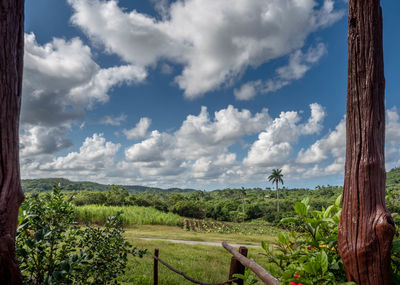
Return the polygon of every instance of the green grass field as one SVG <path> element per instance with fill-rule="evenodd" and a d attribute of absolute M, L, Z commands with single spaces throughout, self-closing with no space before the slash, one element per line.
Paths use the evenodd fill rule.
<path fill-rule="evenodd" d="M 160 258 L 193 278 L 204 282 L 217 283 L 227 280 L 228 278 L 231 255 L 221 246 L 187 245 L 155 240 L 141 240 L 140 238 L 145 237 L 179 239 L 184 240 L 207 241 L 220 242 L 223 240 L 233 243 L 248 244 L 259 245 L 261 240 L 273 240 L 274 236 L 207 233 L 198 233 L 188 232 L 178 227 L 156 226 L 141 226 L 127 229 L 125 236 L 131 242 L 138 248 L 147 248 L 149 252 L 144 258 L 130 258 L 125 275 L 121 276 L 118 280 L 124 284 L 139 284 L 148 285 L 153 284 L 153 260 L 151 257 L 154 253 L 154 248 L 159 248 L 160 252 L 159 254 Z M 181 276 L 174 273 L 161 264 L 159 264 L 159 285 L 167 285 L 192 284 Z M 249 248 L 249 257 L 254 259 L 261 264 L 266 262 L 263 257 L 261 248 Z"/>
<path fill-rule="evenodd" d="M 90 205 L 83 206 L 74 207 L 76 220 L 80 223 L 91 223 L 103 225 L 108 217 L 114 215 L 118 211 L 123 212 L 122 217 L 125 225 L 162 225 L 177 226 L 180 222 L 180 218 L 178 215 L 171 213 L 165 213 L 150 207 L 128 206 L 112 206 Z"/>

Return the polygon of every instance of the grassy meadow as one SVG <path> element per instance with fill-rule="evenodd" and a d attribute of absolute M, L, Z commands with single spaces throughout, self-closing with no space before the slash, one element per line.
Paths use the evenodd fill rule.
<path fill-rule="evenodd" d="M 251 235 L 237 234 L 208 233 L 190 232 L 178 227 L 162 226 L 137 226 L 139 227 L 128 228 L 125 234 L 127 240 L 140 248 L 147 248 L 149 252 L 141 259 L 136 257 L 129 259 L 128 265 L 125 274 L 117 279 L 123 284 L 139 284 L 148 285 L 153 284 L 153 260 L 151 257 L 154 253 L 154 248 L 159 248 L 159 254 L 160 258 L 193 278 L 204 282 L 215 283 L 221 282 L 227 280 L 228 278 L 231 255 L 221 246 L 208 246 L 199 244 L 193 245 L 188 245 L 156 240 L 143 240 L 142 237 L 163 238 L 187 240 L 221 242 L 225 240 L 231 243 L 235 243 L 255 245 L 260 245 L 260 240 L 274 240 L 274 236 Z M 172 272 L 163 265 L 159 263 L 159 285 L 167 285 L 192 284 L 181 276 Z M 260 248 L 249 248 L 249 256 L 261 264 L 266 262 L 265 258 L 260 254 L 264 251 Z"/>

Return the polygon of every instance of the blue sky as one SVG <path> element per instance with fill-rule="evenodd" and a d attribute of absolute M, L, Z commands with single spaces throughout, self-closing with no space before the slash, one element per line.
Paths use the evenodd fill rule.
<path fill-rule="evenodd" d="M 345 114 L 347 63 L 347 2 L 343 0 L 218 0 L 160 0 L 124 1 L 88 0 L 26 0 L 24 85 L 21 119 L 21 170 L 23 178 L 57 177 L 117 184 L 137 184 L 161 187 L 188 187 L 207 190 L 230 187 L 270 187 L 266 179 L 273 168 L 282 168 L 286 187 L 310 187 L 342 184 L 345 146 Z M 386 142 L 386 169 L 398 166 L 400 161 L 399 76 L 400 59 L 397 55 L 400 42 L 395 29 L 399 26 L 400 1 L 383 1 L 387 123 Z"/>

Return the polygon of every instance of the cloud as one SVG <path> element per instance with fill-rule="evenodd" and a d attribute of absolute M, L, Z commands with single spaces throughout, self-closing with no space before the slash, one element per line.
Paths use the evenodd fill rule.
<path fill-rule="evenodd" d="M 254 114 L 245 109 L 239 110 L 230 105 L 226 108 L 217 111 L 211 116 L 206 107 L 202 107 L 199 115 L 189 115 L 182 123 L 181 127 L 173 133 L 152 132 L 149 137 L 125 149 L 125 160 L 117 165 L 120 173 L 128 172 L 132 169 L 138 169 L 137 175 L 153 181 L 162 173 L 169 173 L 167 180 L 173 183 L 211 183 L 239 183 L 254 178 L 258 179 L 268 171 L 269 167 L 282 167 L 287 162 L 293 151 L 293 144 L 297 142 L 300 136 L 315 134 L 321 131 L 325 112 L 322 106 L 315 103 L 310 105 L 311 115 L 304 123 L 297 111 L 282 112 L 279 118 L 272 119 L 266 109 Z M 259 134 L 258 139 L 251 146 L 247 156 L 242 161 L 238 160 L 236 153 L 229 150 L 231 146 L 254 134 Z"/>
<path fill-rule="evenodd" d="M 343 118 L 333 131 L 330 131 L 328 135 L 318 140 L 307 149 L 301 149 L 297 155 L 296 162 L 303 164 L 312 164 L 319 163 L 329 160 L 331 155 L 336 159 L 340 159 L 344 158 L 345 153 L 346 141 L 346 127 L 345 118 Z"/>
<path fill-rule="evenodd" d="M 121 145 L 106 141 L 102 134 L 95 134 L 91 137 L 86 138 L 79 150 L 79 152 L 72 152 L 64 156 L 57 157 L 52 161 L 41 166 L 40 169 L 42 170 L 54 172 L 55 171 L 62 171 L 62 173 L 68 173 L 68 171 L 86 171 L 86 173 L 94 173 L 98 171 L 104 170 L 110 167 L 114 164 L 114 157 Z"/>
<path fill-rule="evenodd" d="M 251 146 L 247 156 L 243 162 L 246 165 L 267 167 L 284 165 L 292 153 L 293 150 L 292 143 L 297 142 L 299 137 L 303 135 L 308 135 L 318 133 L 321 129 L 325 113 L 322 106 L 316 103 L 310 105 L 311 115 L 307 122 L 303 124 L 299 123 L 301 119 L 298 112 L 293 111 L 285 112 L 281 112 L 279 118 L 274 119 L 272 123 L 262 132 L 258 135 L 258 139 Z"/>
<path fill-rule="evenodd" d="M 400 126 L 400 117 L 397 108 L 394 107 L 386 111 L 386 141 L 385 150 L 386 168 L 389 169 L 395 167 L 400 167 L 400 132 L 399 134 Z"/>
<path fill-rule="evenodd" d="M 182 73 L 175 77 L 175 81 L 184 92 L 186 98 L 195 98 L 207 92 L 218 89 L 225 84 L 230 84 L 249 67 L 256 67 L 266 62 L 292 53 L 290 70 L 280 70 L 283 77 L 294 71 L 301 74 L 306 67 L 296 61 L 296 57 L 303 57 L 298 50 L 303 47 L 306 39 L 311 33 L 334 23 L 344 15 L 344 10 L 335 10 L 333 0 L 325 0 L 321 6 L 313 0 L 256 0 L 252 1 L 236 0 L 187 0 L 170 3 L 164 0 L 155 5 L 161 16 L 161 20 L 134 10 L 128 11 L 118 6 L 118 2 L 113 0 L 109 1 L 95 0 L 90 1 L 80 0 L 68 0 L 74 11 L 71 21 L 78 26 L 97 44 L 102 44 L 107 52 L 119 55 L 123 60 L 137 66 L 145 67 L 154 66 L 157 62 L 166 60 L 183 66 Z M 303 61 L 312 63 L 313 58 L 307 56 Z M 289 82 L 271 82 L 269 88 L 274 84 Z M 290 76 L 300 76 L 293 72 Z"/>
<path fill-rule="evenodd" d="M 127 161 L 138 162 L 148 162 L 163 161 L 167 159 L 165 157 L 171 146 L 172 138 L 167 134 L 161 134 L 157 131 L 153 131 L 148 139 L 136 144 L 125 150 L 125 156 Z"/>
<path fill-rule="evenodd" d="M 125 121 L 127 117 L 125 114 L 121 114 L 120 116 L 116 117 L 112 117 L 108 115 L 101 119 L 100 122 L 101 124 L 115 126 L 120 126 L 121 124 L 121 122 Z"/>
<path fill-rule="evenodd" d="M 207 185 L 245 185 L 249 183 L 261 183 L 265 181 L 272 168 L 282 168 L 288 182 L 298 179 L 310 179 L 343 174 L 345 158 L 345 117 L 334 128 L 319 136 L 326 113 L 321 105 L 314 103 L 310 105 L 310 114 L 308 118 L 303 116 L 301 111 L 283 111 L 277 118 L 271 118 L 266 109 L 254 114 L 245 109 L 240 110 L 230 105 L 211 114 L 204 106 L 197 115 L 188 115 L 176 132 L 162 132 L 155 129 L 137 142 L 123 149 L 124 157 L 120 159 L 119 151 L 122 145 L 107 141 L 103 134 L 94 134 L 84 140 L 80 149 L 61 156 L 53 155 L 59 150 L 68 146 L 68 141 L 58 139 L 48 140 L 49 135 L 59 138 L 59 134 L 52 134 L 53 130 L 40 127 L 32 129 L 21 136 L 21 153 L 24 158 L 21 162 L 22 172 L 31 177 L 54 177 L 61 176 L 79 180 L 94 180 L 106 183 L 139 184 L 167 187 L 207 187 Z M 400 145 L 397 131 L 400 127 L 400 116 L 396 108 L 387 110 L 386 139 L 386 166 L 389 169 L 400 164 Z M 309 136 L 315 140 L 308 146 L 296 151 L 297 144 L 304 136 Z M 244 157 L 233 146 L 243 142 L 251 142 Z"/>
<path fill-rule="evenodd" d="M 108 92 L 115 86 L 124 83 L 142 82 L 146 76 L 144 69 L 130 65 L 114 67 L 103 69 L 94 61 L 90 48 L 77 37 L 70 40 L 55 38 L 50 42 L 42 45 L 36 41 L 35 34 L 25 34 L 24 71 L 21 118 L 21 150 L 22 159 L 29 155 L 44 154 L 50 154 L 70 146 L 72 142 L 66 137 L 72 125 L 83 119 L 85 112 L 88 108 L 93 108 L 95 104 L 107 102 L 109 98 Z"/>
<path fill-rule="evenodd" d="M 400 142 L 400 131 L 399 133 L 400 127 L 400 117 L 398 113 L 397 108 L 393 107 L 393 108 L 386 111 L 386 122 L 387 120 L 386 127 L 386 139 L 390 144 L 393 143 Z"/>
<path fill-rule="evenodd" d="M 211 117 L 206 107 L 202 107 L 199 115 L 189 115 L 183 122 L 180 128 L 175 133 L 167 133 L 156 131 L 152 131 L 149 137 L 125 149 L 125 161 L 118 164 L 120 173 L 129 172 L 129 169 L 139 169 L 138 176 L 154 179 L 162 173 L 168 176 L 174 177 L 176 183 L 181 180 L 212 179 L 220 179 L 233 165 L 237 164 L 236 154 L 230 152 L 228 148 L 245 137 L 256 133 L 265 128 L 272 121 L 265 108 L 259 113 L 253 114 L 245 109 L 239 110 L 230 105 L 226 108 L 218 111 Z"/>
<path fill-rule="evenodd" d="M 206 155 L 212 155 L 216 153 L 221 153 L 221 151 L 236 142 L 242 137 L 248 135 L 256 133 L 264 128 L 271 120 L 267 109 L 263 109 L 260 113 L 257 113 L 253 116 L 250 111 L 245 109 L 241 111 L 230 105 L 226 108 L 214 113 L 214 121 L 210 118 L 206 107 L 202 107 L 200 114 L 197 116 L 189 115 L 183 123 L 181 127 L 175 134 L 177 147 L 176 151 L 181 156 L 190 159 L 196 159 L 201 156 Z"/>
<path fill-rule="evenodd" d="M 123 132 L 125 136 L 129 139 L 136 139 L 145 137 L 149 128 L 151 124 L 151 119 L 146 117 L 142 117 L 144 118 L 141 118 L 134 128 L 133 128 L 129 130 L 124 129 Z"/>
<path fill-rule="evenodd" d="M 143 69 L 132 65 L 126 65 L 124 66 L 120 66 L 102 69 L 100 69 L 96 75 L 89 81 L 85 84 L 72 88 L 69 93 L 69 97 L 74 104 L 87 104 L 90 108 L 93 104 L 93 102 L 99 102 L 103 103 L 107 102 L 109 98 L 108 93 L 112 87 L 117 86 L 123 83 L 129 84 L 141 82 L 146 78 L 147 74 Z"/>
<path fill-rule="evenodd" d="M 237 100 L 249 100 L 255 97 L 257 94 L 262 88 L 262 83 L 261 79 L 256 81 L 252 81 L 245 83 L 238 89 L 234 88 L 234 95 Z"/>
<path fill-rule="evenodd" d="M 66 132 L 70 129 L 64 127 L 54 128 L 45 127 L 39 126 L 34 126 L 22 131 L 20 137 L 20 156 L 24 158 L 25 157 L 29 157 L 37 155 L 52 154 L 69 147 L 72 146 L 72 141 L 69 139 L 64 137 Z"/>
<path fill-rule="evenodd" d="M 265 94 L 276 91 L 288 85 L 295 80 L 301 79 L 311 67 L 317 63 L 326 52 L 326 48 L 323 43 L 319 43 L 316 47 L 310 47 L 305 55 L 301 50 L 297 50 L 290 55 L 289 61 L 288 65 L 276 69 L 276 74 L 275 78 L 264 81 L 258 80 L 244 83 L 239 89 L 234 89 L 234 94 L 237 100 L 249 100 L 253 98 L 258 94 Z"/>
<path fill-rule="evenodd" d="M 164 63 L 161 66 L 161 73 L 168 75 L 173 73 L 174 70 L 172 66 L 168 64 Z"/>

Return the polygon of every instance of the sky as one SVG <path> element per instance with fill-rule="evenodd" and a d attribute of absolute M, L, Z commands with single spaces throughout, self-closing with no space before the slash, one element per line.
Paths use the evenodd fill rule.
<path fill-rule="evenodd" d="M 24 72 L 20 133 L 21 178 L 63 177 L 76 181 L 91 181 L 108 184 L 143 185 L 166 188 L 174 187 L 210 190 L 237 187 L 273 187 L 266 179 L 273 169 L 281 167 L 285 186 L 291 188 L 313 188 L 318 185 L 342 185 L 344 168 L 347 59 L 347 0 L 127 0 L 36 0 L 26 2 Z M 400 17 L 400 2 L 396 0 L 382 1 L 384 25 L 384 46 L 386 89 L 386 170 L 400 165 L 400 66 L 398 29 Z"/>

